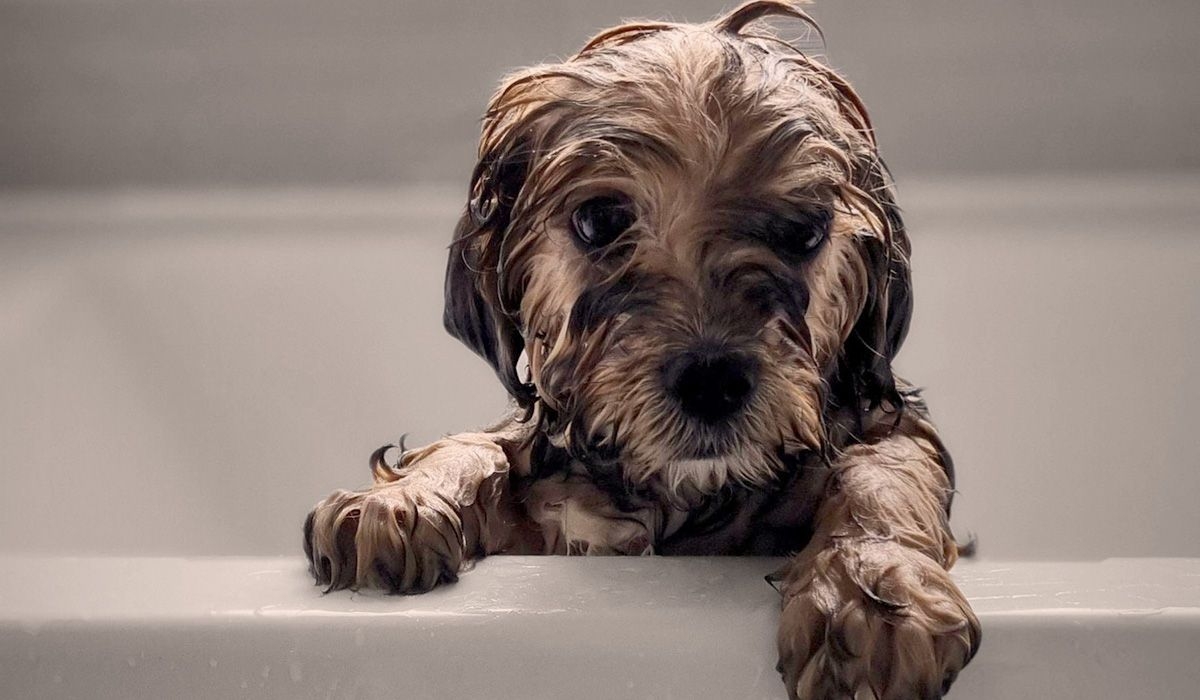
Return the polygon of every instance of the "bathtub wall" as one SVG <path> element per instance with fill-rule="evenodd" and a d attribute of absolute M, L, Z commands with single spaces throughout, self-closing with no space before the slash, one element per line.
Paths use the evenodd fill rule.
<path fill-rule="evenodd" d="M 48 553 L 262 554 L 299 552 L 300 523 L 311 504 L 334 489 L 367 483 L 366 458 L 375 447 L 408 432 L 413 445 L 489 422 L 502 411 L 505 399 L 488 367 L 441 330 L 441 286 L 447 236 L 461 205 L 455 191 L 353 190 L 0 197 L 0 550 Z M 978 534 L 983 556 L 1004 559 L 1098 559 L 1110 556 L 1200 556 L 1200 448 L 1192 418 L 1200 386 L 1197 358 L 1200 310 L 1200 178 L 973 180 L 909 185 L 902 190 L 914 239 L 916 318 L 899 363 L 905 375 L 923 386 L 961 475 L 953 522 L 960 535 Z"/>

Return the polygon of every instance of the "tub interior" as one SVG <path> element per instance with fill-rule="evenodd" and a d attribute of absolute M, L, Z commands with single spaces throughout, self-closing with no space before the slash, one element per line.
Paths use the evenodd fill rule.
<path fill-rule="evenodd" d="M 266 189 L 0 193 L 0 618 L 0 695 L 16 697 L 251 695 L 266 697 L 381 697 L 399 689 L 418 697 L 446 697 L 526 684 L 530 697 L 560 697 L 564 682 L 587 677 L 583 697 L 779 697 L 772 646 L 779 597 L 761 578 L 779 564 L 766 560 L 618 560 L 494 558 L 430 596 L 394 598 L 345 592 L 325 595 L 308 580 L 300 552 L 300 524 L 311 505 L 333 489 L 367 484 L 370 451 L 407 433 L 410 445 L 487 423 L 503 411 L 505 398 L 489 368 L 440 329 L 442 278 L 449 235 L 464 201 L 454 188 Z M 955 697 L 1188 697 L 1200 683 L 1192 658 L 1200 631 L 1199 447 L 1188 416 L 1200 389 L 1194 348 L 1200 343 L 1200 178 L 1162 176 L 931 180 L 902 183 L 900 194 L 914 248 L 915 317 L 898 365 L 902 374 L 922 387 L 958 467 L 954 530 L 978 539 L 980 555 L 955 572 L 984 621 L 984 648 L 956 686 Z M 556 672 L 533 678 L 523 670 L 532 658 L 549 659 Z"/>

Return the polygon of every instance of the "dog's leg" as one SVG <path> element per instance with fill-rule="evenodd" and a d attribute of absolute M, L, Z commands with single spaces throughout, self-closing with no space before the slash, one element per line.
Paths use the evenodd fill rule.
<path fill-rule="evenodd" d="M 305 523 L 305 547 L 315 579 L 330 589 L 372 587 L 399 593 L 424 592 L 441 583 L 455 580 L 463 567 L 479 556 L 500 551 L 521 549 L 517 544 L 523 534 L 522 519 L 512 501 L 509 486 L 509 457 L 502 445 L 516 444 L 509 432 L 459 434 L 405 453 L 396 472 L 376 467 L 375 485 L 363 491 L 338 491 L 316 505 Z"/>
<path fill-rule="evenodd" d="M 957 546 L 946 522 L 951 486 L 932 425 L 908 411 L 894 432 L 873 443 L 850 446 L 835 463 L 811 542 L 784 568 L 782 591 L 784 597 L 778 641 L 780 666 L 791 697 L 809 699 L 855 698 L 857 693 L 872 693 L 878 700 L 940 698 L 977 649 L 980 638 L 979 621 L 947 572 L 957 558 Z"/>

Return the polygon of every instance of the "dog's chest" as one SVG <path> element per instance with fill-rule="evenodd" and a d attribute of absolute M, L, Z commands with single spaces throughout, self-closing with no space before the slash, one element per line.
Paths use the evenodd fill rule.
<path fill-rule="evenodd" d="M 772 487 L 757 489 L 727 487 L 716 494 L 690 499 L 686 507 L 658 488 L 630 489 L 574 461 L 562 461 L 552 470 L 534 470 L 536 476 L 525 483 L 520 500 L 543 536 L 542 550 L 549 554 L 587 554 L 746 555 L 781 556 L 801 550 L 812 536 L 812 524 L 826 481 L 824 470 L 801 467 Z"/>

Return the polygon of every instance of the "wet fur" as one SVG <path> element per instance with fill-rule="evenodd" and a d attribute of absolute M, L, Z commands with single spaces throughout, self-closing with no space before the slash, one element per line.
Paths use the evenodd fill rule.
<path fill-rule="evenodd" d="M 919 398 L 890 368 L 911 316 L 909 243 L 864 107 L 849 85 L 832 70 L 772 35 L 758 20 L 772 15 L 811 20 L 793 3 L 750 2 L 709 24 L 638 23 L 607 30 L 563 64 L 538 66 L 513 75 L 496 92 L 486 114 L 467 207 L 453 236 L 446 276 L 445 327 L 490 363 L 514 400 L 515 412 L 491 430 L 459 435 L 404 453 L 395 468 L 373 459 L 377 484 L 365 491 L 337 493 L 316 506 L 305 526 L 305 548 L 318 581 L 333 588 L 369 586 L 414 593 L 453 579 L 474 558 L 494 553 L 743 554 L 795 555 L 778 575 L 784 600 L 779 635 L 780 671 L 792 697 L 939 697 L 978 648 L 979 623 L 948 574 L 958 554 L 948 523 L 954 471 Z M 753 394 L 732 425 L 719 429 L 686 420 L 662 387 L 664 366 L 700 342 L 738 353 L 757 373 Z M 569 214 L 583 201 L 615 190 L 637 203 L 637 222 L 610 246 L 592 252 L 572 240 Z M 831 220 L 828 238 L 814 256 L 797 256 L 772 243 L 780 234 L 823 216 Z"/>

